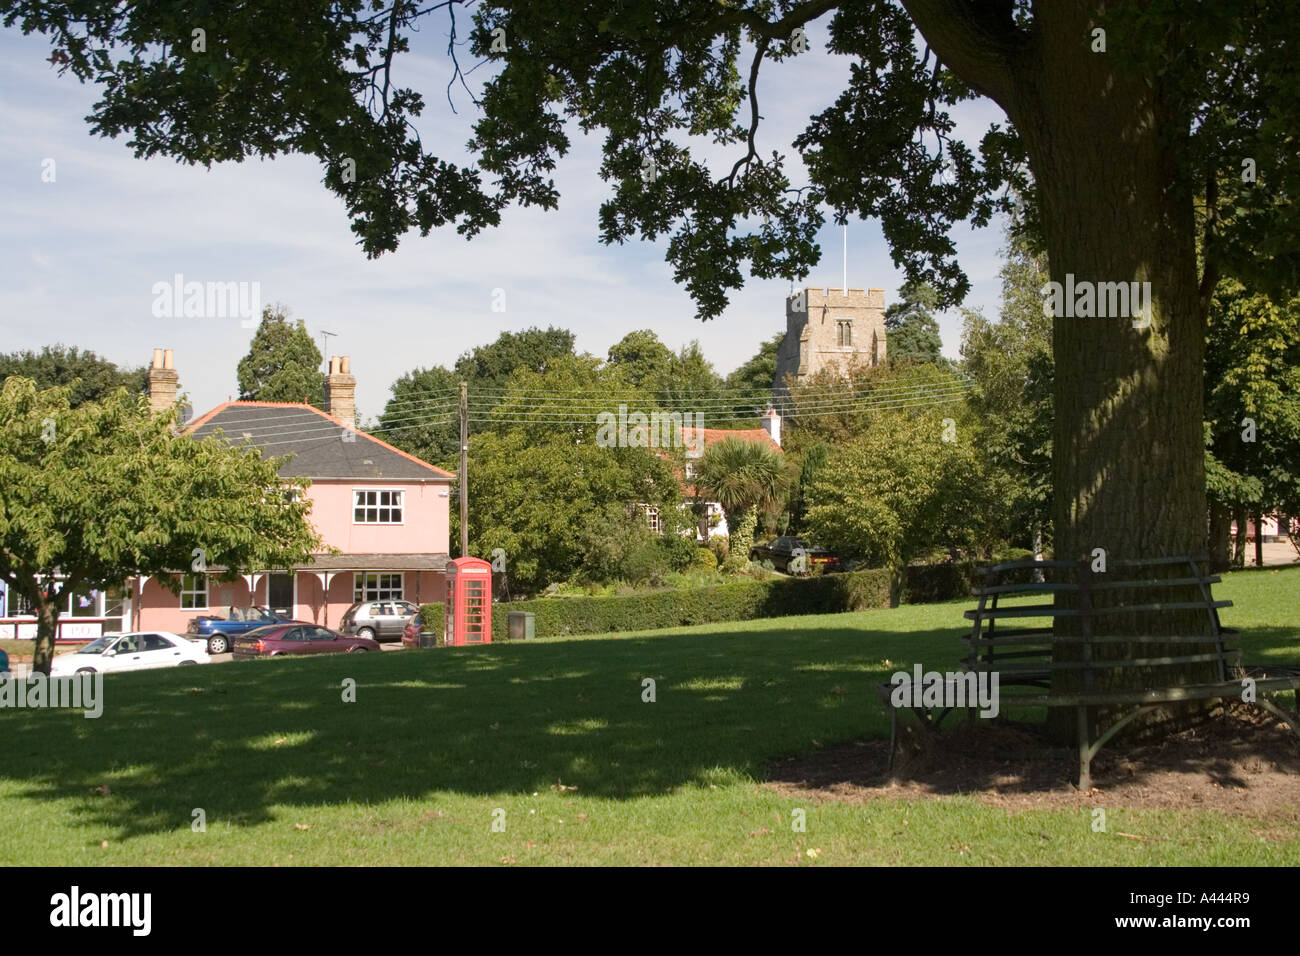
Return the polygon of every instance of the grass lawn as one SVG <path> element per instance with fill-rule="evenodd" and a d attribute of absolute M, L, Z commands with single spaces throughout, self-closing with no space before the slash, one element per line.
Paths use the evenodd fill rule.
<path fill-rule="evenodd" d="M 1007 812 L 965 796 L 913 802 L 886 800 L 860 805 L 801 803 L 758 786 L 768 760 L 863 736 L 886 737 L 889 722 L 873 686 L 916 661 L 936 670 L 956 663 L 966 601 L 847 614 L 765 620 L 654 632 L 451 649 L 230 664 L 107 677 L 104 713 L 97 721 L 58 711 L 0 710 L 5 759 L 0 766 L 0 863 L 9 864 L 754 864 L 1300 864 L 1300 826 L 1271 820 L 1265 840 L 1258 821 L 1213 811 L 1109 811 L 1109 833 L 1093 833 L 1087 810 Z M 1222 618 L 1245 632 L 1247 659 L 1300 659 L 1300 568 L 1233 574 L 1216 592 L 1237 602 Z M 644 677 L 656 680 L 656 702 L 642 702 Z M 806 811 L 806 832 L 791 832 L 793 810 Z M 356 703 L 342 702 L 344 679 L 356 680 Z M 191 828 L 196 807 L 206 813 L 206 833 Z M 1157 839 L 1118 839 L 1116 831 Z"/>

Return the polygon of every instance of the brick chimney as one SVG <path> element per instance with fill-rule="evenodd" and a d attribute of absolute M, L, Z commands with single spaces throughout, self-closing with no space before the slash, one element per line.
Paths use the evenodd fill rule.
<path fill-rule="evenodd" d="M 169 349 L 154 348 L 152 363 L 147 375 L 147 389 L 151 410 L 156 413 L 174 405 L 177 396 L 179 377 L 173 366 L 173 351 Z"/>
<path fill-rule="evenodd" d="M 356 379 L 350 374 L 350 356 L 334 356 L 330 358 L 329 371 L 325 381 L 325 411 L 354 428 L 356 427 L 355 395 Z"/>
<path fill-rule="evenodd" d="M 761 420 L 761 426 L 778 446 L 781 446 L 781 417 L 777 411 L 773 408 L 769 408 Z"/>

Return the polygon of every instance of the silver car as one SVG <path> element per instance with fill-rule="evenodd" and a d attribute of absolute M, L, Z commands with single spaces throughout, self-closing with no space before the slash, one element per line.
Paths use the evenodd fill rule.
<path fill-rule="evenodd" d="M 400 639 L 411 616 L 419 611 L 418 606 L 408 601 L 400 600 L 382 600 L 355 603 L 346 611 L 340 621 L 339 630 L 344 634 L 378 640 L 387 639 Z"/>

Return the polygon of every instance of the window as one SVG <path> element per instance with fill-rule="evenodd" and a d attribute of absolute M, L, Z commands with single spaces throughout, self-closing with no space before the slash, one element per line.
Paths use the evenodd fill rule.
<path fill-rule="evenodd" d="M 403 596 L 403 573 L 359 573 L 355 575 L 354 594 L 354 602 L 402 600 Z"/>
<path fill-rule="evenodd" d="M 837 345 L 843 347 L 852 346 L 852 336 L 851 332 L 852 320 L 837 320 Z"/>
<path fill-rule="evenodd" d="M 646 518 L 647 525 L 651 532 L 655 534 L 662 534 L 662 521 L 659 509 L 657 507 L 649 505 L 639 505 L 639 509 Z"/>
<path fill-rule="evenodd" d="M 143 645 L 143 651 L 147 652 L 152 651 L 163 651 L 172 650 L 174 646 L 170 641 L 157 634 L 148 634 L 144 636 Z"/>
<path fill-rule="evenodd" d="M 195 574 L 184 575 L 181 593 L 181 609 L 208 609 L 207 575 Z"/>
<path fill-rule="evenodd" d="M 7 590 L 7 606 L 5 610 L 5 617 L 18 617 L 35 616 L 35 607 L 27 598 L 12 587 Z"/>
<path fill-rule="evenodd" d="M 403 520 L 403 490 L 354 490 L 354 523 L 375 524 L 400 524 Z"/>

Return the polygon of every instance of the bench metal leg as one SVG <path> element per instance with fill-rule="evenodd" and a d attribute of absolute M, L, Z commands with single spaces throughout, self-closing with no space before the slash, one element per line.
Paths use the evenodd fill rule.
<path fill-rule="evenodd" d="M 891 721 L 890 746 L 887 770 L 892 771 L 894 766 L 897 738 L 898 716 L 898 708 L 890 707 Z"/>
<path fill-rule="evenodd" d="M 1264 696 L 1260 696 L 1254 703 L 1285 722 L 1297 736 L 1300 736 L 1300 720 L 1297 716 L 1286 711 L 1275 702 Z"/>
<path fill-rule="evenodd" d="M 1090 791 L 1092 787 L 1090 764 L 1094 751 L 1092 750 L 1089 732 L 1087 710 L 1086 706 L 1078 706 L 1077 711 L 1079 758 L 1078 783 L 1079 791 L 1084 792 Z"/>

